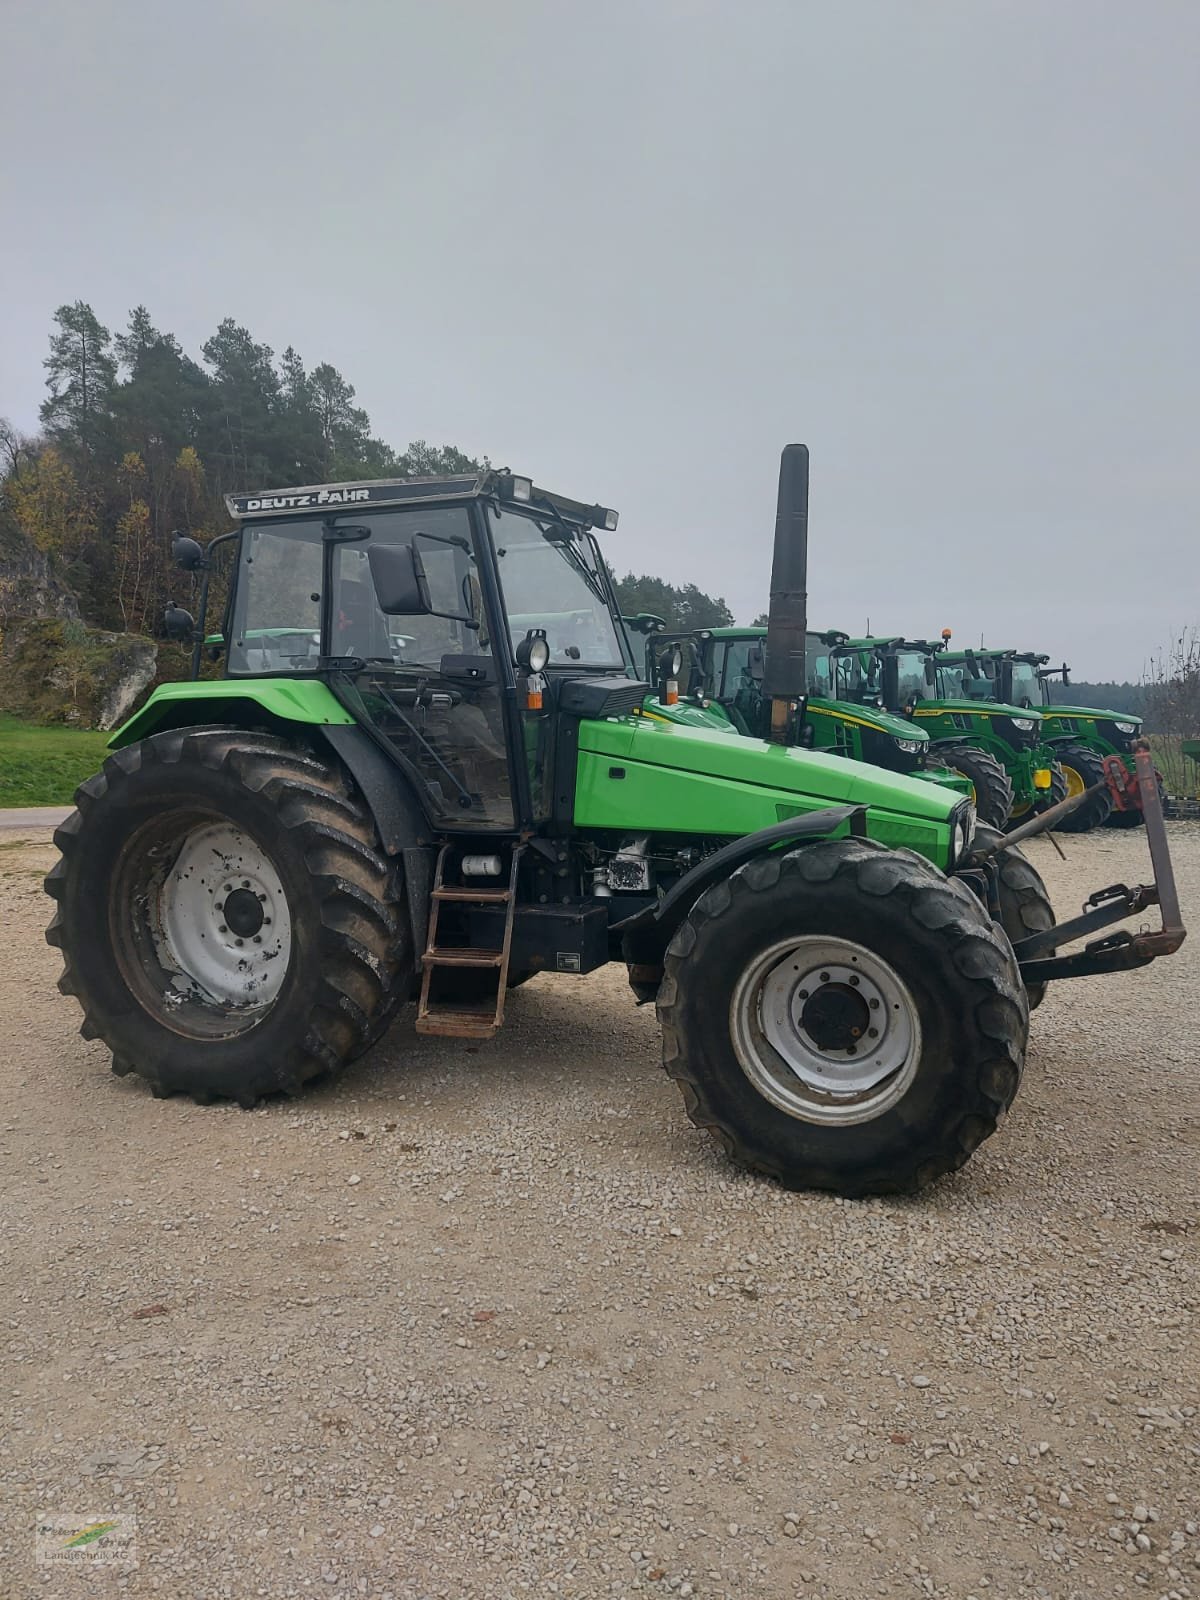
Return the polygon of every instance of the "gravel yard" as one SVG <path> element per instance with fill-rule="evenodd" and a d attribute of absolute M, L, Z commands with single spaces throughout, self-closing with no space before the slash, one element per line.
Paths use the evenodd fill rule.
<path fill-rule="evenodd" d="M 556 1596 L 837 1597 L 1200 1596 L 1200 1348 L 1195 1327 L 1200 1219 L 1200 927 L 1180 954 L 1142 973 L 1056 986 L 1035 1018 L 1025 1084 L 1008 1122 L 961 1173 L 915 1201 L 853 1203 L 785 1192 L 736 1172 L 691 1126 L 659 1064 L 654 1012 L 634 1009 L 622 972 L 534 981 L 510 997 L 508 1027 L 493 1045 L 415 1038 L 406 1019 L 337 1086 L 252 1112 L 153 1099 L 137 1080 L 112 1077 L 104 1049 L 79 1039 L 77 1007 L 54 990 L 60 959 L 41 939 L 51 908 L 39 885 L 55 856 L 46 831 L 0 835 L 0 1044 L 6 1225 L 0 1240 L 0 1596 L 163 1595 L 171 1600 Z M 1091 888 L 1150 875 L 1140 834 L 1104 833 L 1030 848 L 1065 916 Z M 136 1517 L 137 1565 L 36 1566 L 33 1535 L 39 1516 Z M 1200 907 L 1200 825 L 1170 828 L 1186 918 Z"/>

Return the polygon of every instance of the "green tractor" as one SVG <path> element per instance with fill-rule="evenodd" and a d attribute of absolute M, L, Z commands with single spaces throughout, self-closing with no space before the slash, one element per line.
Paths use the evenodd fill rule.
<path fill-rule="evenodd" d="M 995 702 L 974 687 L 972 654 L 950 655 L 945 648 L 948 632 L 941 642 L 876 637 L 848 641 L 841 649 L 859 659 L 864 681 L 886 709 L 923 729 L 931 739 L 929 760 L 971 781 L 980 818 L 1002 830 L 1043 812 L 1065 798 L 1065 787 L 1042 746 L 1039 712 Z"/>
<path fill-rule="evenodd" d="M 780 475 L 766 681 L 771 738 L 755 741 L 650 719 L 598 538 L 617 516 L 507 473 L 302 488 L 230 497 L 237 528 L 206 547 L 177 537 L 176 560 L 205 575 L 231 545 L 234 558 L 223 632 L 224 678 L 163 686 L 114 736 L 102 771 L 81 785 L 45 887 L 57 906 L 47 937 L 65 958 L 60 989 L 81 1003 L 84 1036 L 107 1044 L 117 1073 L 139 1075 L 156 1094 L 254 1103 L 336 1073 L 380 1038 L 402 1003 L 416 999 L 415 1032 L 478 1041 L 502 1026 L 507 990 L 533 973 L 578 974 L 622 962 L 637 1001 L 657 1003 L 666 1071 L 678 1082 L 689 1115 L 743 1165 L 787 1184 L 853 1195 L 913 1191 L 964 1163 L 1012 1103 L 1021 1078 L 1032 996 L 1050 979 L 1129 969 L 1176 949 L 1183 935 L 1161 820 L 1147 813 L 1157 884 L 1101 891 L 1083 916 L 1058 926 L 1035 871 L 1002 838 L 976 827 L 972 802 L 939 786 L 797 747 L 804 698 L 808 451 L 789 445 Z M 1162 904 L 1162 932 L 1111 932 L 1111 926 L 1154 901 Z M 170 632 L 203 642 L 203 605 L 198 623 L 172 606 Z"/>
<path fill-rule="evenodd" d="M 1065 777 L 1066 794 L 1074 796 L 1092 788 L 1093 792 L 1064 826 L 1074 825 L 1077 831 L 1100 825 L 1119 828 L 1139 827 L 1143 820 L 1140 804 L 1115 804 L 1112 791 L 1095 788 L 1105 779 L 1105 763 L 1115 757 L 1130 777 L 1136 777 L 1135 750 L 1141 734 L 1142 719 L 1134 714 L 1061 703 L 1052 696 L 1051 682 L 1059 678 L 1064 688 L 1070 687 L 1069 666 L 1065 663 L 1051 669 L 1048 655 L 1008 650 L 984 653 L 995 658 L 994 676 L 999 697 L 1018 705 L 1036 707 L 1042 716 L 1044 741 L 1051 747 Z M 1154 777 L 1160 800 L 1165 792 L 1160 774 Z"/>
<path fill-rule="evenodd" d="M 763 692 L 767 629 L 763 627 L 717 627 L 684 634 L 669 634 L 659 618 L 643 615 L 625 620 L 634 630 L 648 634 L 645 671 L 658 692 L 644 703 L 644 715 L 675 723 L 756 738 L 767 736 L 771 704 Z M 927 765 L 931 743 L 925 730 L 883 709 L 865 689 L 857 655 L 839 650 L 848 636 L 834 631 L 808 632 L 806 642 L 808 693 L 804 709 L 804 728 L 800 742 L 806 747 L 938 783 L 955 792 L 974 796 L 971 781 L 938 765 Z"/>

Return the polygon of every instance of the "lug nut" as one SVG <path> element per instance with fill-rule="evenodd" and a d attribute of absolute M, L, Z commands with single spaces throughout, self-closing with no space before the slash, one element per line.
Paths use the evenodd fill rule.
<path fill-rule="evenodd" d="M 876 1011 L 879 1007 L 879 1003 L 878 999 L 872 998 L 869 1002 L 869 1008 Z"/>
<path fill-rule="evenodd" d="M 867 1031 L 867 1037 L 874 1038 L 878 1037 L 878 1028 L 870 1027 Z"/>
<path fill-rule="evenodd" d="M 828 983 L 830 980 L 830 974 L 826 971 L 819 974 L 820 983 Z"/>
<path fill-rule="evenodd" d="M 848 982 L 850 986 L 858 986 L 860 981 L 858 975 L 849 975 Z"/>
<path fill-rule="evenodd" d="M 224 925 L 220 925 L 218 929 L 219 933 L 226 933 L 228 928 Z"/>

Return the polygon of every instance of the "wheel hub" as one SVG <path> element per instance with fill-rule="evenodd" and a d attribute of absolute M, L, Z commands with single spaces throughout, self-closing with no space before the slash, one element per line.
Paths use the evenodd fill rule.
<path fill-rule="evenodd" d="M 291 920 L 281 877 L 267 854 L 249 835 L 225 822 L 205 822 L 188 831 L 158 891 L 151 930 L 159 963 L 170 974 L 173 989 L 194 999 L 228 1008 L 264 1009 L 276 999 L 287 973 L 291 948 Z"/>
<path fill-rule="evenodd" d="M 736 986 L 731 1001 L 731 1037 L 739 1063 L 760 1093 L 789 1114 L 808 1121 L 850 1123 L 877 1117 L 903 1095 L 915 1075 L 921 1054 L 921 1028 L 916 1006 L 903 980 L 885 959 L 865 947 L 834 937 L 802 936 L 771 945 L 752 960 Z"/>
<path fill-rule="evenodd" d="M 251 938 L 259 932 L 264 923 L 263 901 L 255 890 L 240 887 L 229 893 L 223 905 L 217 904 L 215 909 L 218 914 L 223 916 L 228 928 L 236 937 Z"/>
<path fill-rule="evenodd" d="M 801 1009 L 797 1021 L 798 1030 L 808 1034 L 820 1051 L 853 1051 L 866 1034 L 869 1025 L 870 1011 L 859 989 L 848 984 L 825 983 L 806 999 L 795 998 Z"/>

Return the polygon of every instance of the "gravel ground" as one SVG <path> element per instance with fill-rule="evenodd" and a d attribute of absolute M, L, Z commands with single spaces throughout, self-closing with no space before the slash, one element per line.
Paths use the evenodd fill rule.
<path fill-rule="evenodd" d="M 689 1123 L 659 1064 L 653 1012 L 633 1009 L 621 974 L 536 980 L 511 996 L 509 1026 L 492 1046 L 414 1038 L 406 1020 L 337 1086 L 251 1113 L 155 1099 L 77 1036 L 77 1008 L 54 991 L 59 959 L 40 938 L 50 910 L 39 883 L 54 854 L 45 834 L 0 840 L 0 1035 L 7 1226 L 0 1241 L 0 1325 L 6 1357 L 0 1394 L 0 1595 L 162 1595 L 183 1600 L 290 1596 L 454 1597 L 653 1595 L 728 1597 L 1200 1596 L 1197 1295 L 1200 936 L 1147 972 L 1056 987 L 1037 1016 L 1024 1089 L 1006 1125 L 961 1173 L 916 1201 L 852 1203 L 787 1193 L 734 1171 Z M 1147 875 L 1140 835 L 1102 834 L 1031 849 L 1065 916 L 1090 888 Z M 38 1516 L 136 1516 L 138 1567 L 34 1565 Z M 1185 911 L 1200 905 L 1200 826 L 1171 827 Z"/>

